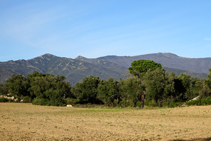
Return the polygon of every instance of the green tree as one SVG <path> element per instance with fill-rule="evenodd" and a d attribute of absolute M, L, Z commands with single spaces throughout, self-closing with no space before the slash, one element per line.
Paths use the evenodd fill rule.
<path fill-rule="evenodd" d="M 151 70 L 152 71 L 156 69 L 157 68 L 162 68 L 162 65 L 159 63 L 153 62 L 155 61 L 147 60 L 137 60 L 135 61 L 134 61 L 131 63 L 131 67 L 128 68 L 129 72 L 135 76 L 139 76 L 137 77 L 141 78 L 145 75 L 148 70 Z"/>
<path fill-rule="evenodd" d="M 83 83 L 76 83 L 76 84 L 73 90 L 72 89 L 74 96 L 75 94 L 75 97 L 79 99 L 81 102 L 90 103 L 99 103 L 99 100 L 97 99 L 98 89 L 98 85 L 100 82 L 100 78 L 95 76 L 88 76 L 90 77 L 85 77 L 82 82 Z"/>
<path fill-rule="evenodd" d="M 209 70 L 209 73 L 206 79 L 204 80 L 202 80 L 202 89 L 200 91 L 200 96 L 201 98 L 205 98 L 209 96 L 211 96 L 211 67 Z"/>
<path fill-rule="evenodd" d="M 193 96 L 191 95 L 193 95 L 191 91 L 192 83 L 193 83 L 193 79 L 191 79 L 191 76 L 187 75 L 184 73 L 183 73 L 179 76 L 179 80 L 180 78 L 185 89 L 185 99 L 187 100 L 193 98 Z"/>
<path fill-rule="evenodd" d="M 209 70 L 209 73 L 206 80 L 205 79 L 205 83 L 209 88 L 210 90 L 211 88 L 211 67 Z"/>
<path fill-rule="evenodd" d="M 50 75 L 51 74 L 46 74 L 40 73 L 36 71 L 35 70 L 32 74 L 28 74 L 26 78 L 26 83 L 25 83 L 28 88 L 28 92 L 30 93 L 30 96 L 32 100 L 36 97 L 37 97 L 37 94 L 40 93 L 41 98 L 42 96 L 41 97 L 42 93 L 42 92 L 40 87 L 38 86 L 40 85 L 39 82 L 40 81 L 42 81 L 41 77 L 42 79 L 42 77 L 46 77 Z M 37 87 L 37 91 L 36 89 Z"/>
<path fill-rule="evenodd" d="M 161 106 L 161 102 L 168 97 L 169 93 L 173 93 L 174 89 L 174 87 L 173 80 L 168 78 L 168 73 L 167 73 L 163 70 L 164 69 L 158 68 L 154 71 L 148 71 L 144 77 L 144 81 L 146 88 L 146 95 L 149 99 L 153 99 L 159 106 Z"/>
<path fill-rule="evenodd" d="M 141 80 L 136 77 L 134 78 L 128 78 L 125 82 L 125 90 L 127 90 L 127 94 L 129 95 L 129 99 L 133 104 L 134 107 L 136 107 L 137 102 L 141 100 L 142 100 L 142 95 L 144 87 L 142 84 Z M 125 98 L 126 100 L 127 95 L 124 96 L 126 96 Z"/>
<path fill-rule="evenodd" d="M 143 80 L 143 76 L 147 73 L 146 72 L 155 70 L 157 68 L 162 68 L 162 65 L 159 63 L 157 63 L 151 60 L 135 60 L 137 61 L 133 61 L 131 64 L 131 67 L 128 68 L 129 72 L 135 76 L 137 76 L 137 77 L 142 79 L 140 80 Z M 144 92 L 142 92 L 142 109 L 144 106 Z"/>
<path fill-rule="evenodd" d="M 117 98 L 118 94 L 118 87 L 117 80 L 116 82 L 113 78 L 109 78 L 108 81 L 102 80 L 99 85 L 98 88 L 98 98 L 102 101 L 107 105 L 112 104 L 113 107 L 114 105 L 114 100 Z"/>
<path fill-rule="evenodd" d="M 119 82 L 119 91 L 121 99 L 122 100 L 124 101 L 124 107 L 126 107 L 126 103 L 129 99 L 129 94 L 127 92 L 127 87 L 126 83 L 127 79 L 125 80 L 120 79 Z"/>
<path fill-rule="evenodd" d="M 30 94 L 27 91 L 27 89 L 28 89 L 25 84 L 25 80 L 26 80 L 24 76 L 20 75 L 17 75 L 13 74 L 11 78 L 6 81 L 6 84 L 5 84 L 10 93 L 11 94 L 20 98 L 22 96 L 26 96 Z"/>
<path fill-rule="evenodd" d="M 180 75 L 176 77 L 175 82 L 176 97 L 177 101 L 181 101 L 181 102 L 189 100 L 199 95 L 200 92 L 203 87 L 202 81 L 196 78 L 194 78 L 184 73 L 180 74 Z"/>
<path fill-rule="evenodd" d="M 8 93 L 8 89 L 7 89 L 5 84 L 1 84 L 0 82 L 0 95 L 3 94 L 4 94 L 4 95 Z"/>
<path fill-rule="evenodd" d="M 50 105 L 59 106 L 64 104 L 65 103 L 64 100 L 65 96 L 70 97 L 71 95 L 71 84 L 70 86 L 69 82 L 65 82 L 65 77 L 58 74 L 56 78 L 54 75 L 46 74 L 42 74 L 35 72 L 31 75 L 29 75 L 28 82 L 29 82 L 31 87 L 28 90 L 32 96 L 37 98 L 36 100 L 38 101 L 37 99 L 43 99 L 42 101 L 49 104 Z M 47 100 L 48 102 L 45 101 Z"/>

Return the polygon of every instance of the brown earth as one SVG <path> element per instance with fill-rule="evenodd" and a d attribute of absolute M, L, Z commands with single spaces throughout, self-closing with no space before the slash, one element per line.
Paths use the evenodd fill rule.
<path fill-rule="evenodd" d="M 9 140 L 50 140 L 54 141 L 61 140 L 88 140 L 92 141 L 111 140 L 166 140 L 202 140 L 207 141 L 211 140 L 211 106 L 198 106 L 178 108 L 168 108 L 146 109 L 131 109 L 109 108 L 70 108 L 64 107 L 42 106 L 36 106 L 31 104 L 11 103 L 0 103 L 0 141 Z"/>

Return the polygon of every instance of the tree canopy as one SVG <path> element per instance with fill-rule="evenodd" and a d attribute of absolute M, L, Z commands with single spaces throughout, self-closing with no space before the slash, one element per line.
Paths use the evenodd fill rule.
<path fill-rule="evenodd" d="M 162 65 L 159 63 L 157 63 L 151 60 L 137 60 L 135 61 L 134 61 L 131 63 L 131 67 L 128 68 L 130 73 L 134 75 L 135 76 L 139 76 L 137 77 L 141 78 L 145 75 L 148 70 L 151 70 L 152 71 L 156 69 L 157 68 L 162 68 Z"/>

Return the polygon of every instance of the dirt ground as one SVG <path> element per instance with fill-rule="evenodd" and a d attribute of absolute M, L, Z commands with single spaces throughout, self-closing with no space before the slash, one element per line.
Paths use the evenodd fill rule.
<path fill-rule="evenodd" d="M 147 109 L 131 109 L 109 108 L 74 108 L 46 106 L 36 106 L 31 104 L 13 103 L 0 103 L 0 141 L 9 140 L 49 140 L 56 141 L 61 140 L 65 141 L 74 140 L 88 140 L 92 141 L 111 140 L 176 140 L 202 140 L 207 141 L 211 140 L 211 106 L 198 106 L 178 108 L 169 108 Z"/>

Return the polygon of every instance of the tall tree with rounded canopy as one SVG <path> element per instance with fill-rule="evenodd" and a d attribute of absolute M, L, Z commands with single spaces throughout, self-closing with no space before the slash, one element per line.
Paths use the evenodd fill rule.
<path fill-rule="evenodd" d="M 131 64 L 131 67 L 128 68 L 131 74 L 135 75 L 133 76 L 139 76 L 137 77 L 141 78 L 145 75 L 148 70 L 151 70 L 152 71 L 156 69 L 157 68 L 162 68 L 162 65 L 159 63 L 157 63 L 151 60 L 135 60 L 137 61 L 133 61 Z"/>
<path fill-rule="evenodd" d="M 162 65 L 159 63 L 157 63 L 151 60 L 135 60 L 137 61 L 133 61 L 131 64 L 131 67 L 128 68 L 129 72 L 135 76 L 137 76 L 137 77 L 142 79 L 140 80 L 143 80 L 143 76 L 147 73 L 146 72 L 150 70 L 151 71 L 152 71 L 158 68 L 162 68 Z M 141 99 L 142 103 L 142 109 L 144 106 L 144 92 L 142 92 L 142 99 L 141 97 L 142 101 Z"/>

